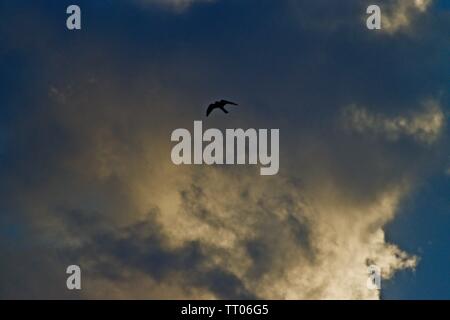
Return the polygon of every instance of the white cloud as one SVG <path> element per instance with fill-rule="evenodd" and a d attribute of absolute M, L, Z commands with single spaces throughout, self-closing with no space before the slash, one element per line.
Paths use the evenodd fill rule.
<path fill-rule="evenodd" d="M 152 199 L 152 203 L 161 209 L 158 220 L 171 248 L 182 248 L 190 242 L 200 243 L 209 257 L 208 263 L 211 267 L 220 266 L 238 278 L 250 292 L 267 299 L 378 299 L 380 293 L 366 288 L 367 266 L 372 263 L 381 267 L 384 279 L 391 278 L 397 270 L 416 267 L 417 259 L 408 255 L 397 247 L 385 241 L 383 227 L 395 214 L 399 201 L 408 189 L 399 185 L 383 192 L 371 201 L 363 204 L 358 204 L 337 195 L 333 187 L 319 192 L 306 189 L 298 190 L 286 180 L 279 177 L 268 180 L 258 179 L 255 183 L 255 177 L 250 174 L 231 175 L 226 172 L 214 169 L 202 168 L 201 172 L 190 172 L 181 177 L 172 185 L 160 184 L 159 188 L 164 196 Z M 149 202 L 148 189 L 138 197 L 138 203 Z M 257 247 L 251 250 L 251 243 Z"/>
<path fill-rule="evenodd" d="M 354 105 L 347 107 L 344 111 L 344 118 L 346 123 L 351 129 L 362 133 L 364 132 L 376 135 L 385 136 L 388 140 L 395 141 L 402 137 L 412 137 L 417 141 L 423 143 L 430 144 L 436 141 L 440 136 L 445 125 L 445 115 L 440 105 L 435 101 L 429 101 L 425 103 L 422 111 L 390 117 L 380 114 L 375 114 L 370 112 L 365 108 Z"/>
<path fill-rule="evenodd" d="M 414 17 L 420 14 L 423 14 L 428 9 L 432 2 L 432 0 L 396 0 L 382 8 L 382 29 L 390 34 L 408 27 L 413 23 Z"/>

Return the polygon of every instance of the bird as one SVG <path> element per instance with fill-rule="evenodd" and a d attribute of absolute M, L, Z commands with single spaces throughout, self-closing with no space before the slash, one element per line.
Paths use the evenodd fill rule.
<path fill-rule="evenodd" d="M 223 100 L 217 101 L 209 105 L 207 109 L 206 116 L 209 116 L 211 112 L 215 109 L 221 109 L 225 114 L 229 113 L 225 108 L 224 109 L 225 105 L 233 105 L 237 106 L 239 104 L 225 100 L 221 99 Z"/>

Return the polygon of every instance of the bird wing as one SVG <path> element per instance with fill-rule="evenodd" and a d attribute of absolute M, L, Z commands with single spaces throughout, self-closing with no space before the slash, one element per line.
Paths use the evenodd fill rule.
<path fill-rule="evenodd" d="M 216 106 L 214 105 L 216 104 L 210 104 L 207 109 L 206 116 L 210 116 L 209 115 L 213 110 Z"/>
<path fill-rule="evenodd" d="M 219 108 L 225 113 L 228 114 L 229 112 L 223 107 Z"/>
<path fill-rule="evenodd" d="M 235 103 L 230 101 L 225 100 L 221 100 L 220 103 L 224 106 L 228 104 L 230 105 L 234 105 L 236 106 L 239 105 Z"/>

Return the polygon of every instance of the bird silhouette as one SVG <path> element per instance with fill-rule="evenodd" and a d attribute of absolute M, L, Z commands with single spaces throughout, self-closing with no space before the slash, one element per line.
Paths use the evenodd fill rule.
<path fill-rule="evenodd" d="M 223 100 L 217 101 L 209 105 L 207 109 L 206 116 L 209 116 L 211 112 L 215 109 L 220 109 L 225 113 L 230 113 L 224 108 L 226 104 L 227 105 L 233 105 L 237 106 L 239 104 L 225 100 L 221 99 Z"/>

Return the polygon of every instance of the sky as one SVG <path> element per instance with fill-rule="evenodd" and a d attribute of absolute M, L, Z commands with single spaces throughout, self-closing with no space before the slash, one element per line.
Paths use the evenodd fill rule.
<path fill-rule="evenodd" d="M 19 299 L 450 299 L 450 157 L 449 148 L 450 0 L 325 1 L 279 0 L 182 0 L 0 1 L 0 298 Z M 174 165 L 171 160 L 171 132 L 178 128 L 192 129 L 194 120 L 202 120 L 205 128 L 276 128 L 280 130 L 280 171 L 274 176 L 260 176 L 258 166 Z M 366 6 L 377 3 L 382 11 L 382 30 L 366 29 Z M 205 118 L 207 104 L 222 98 L 240 103 L 226 115 L 218 112 Z M 66 289 L 66 267 L 75 264 L 82 269 L 82 290 Z M 80 5 L 82 30 L 66 29 L 66 8 L 72 4 Z M 367 289 L 368 265 L 380 266 L 382 274 L 382 291 Z"/>

